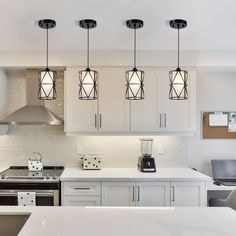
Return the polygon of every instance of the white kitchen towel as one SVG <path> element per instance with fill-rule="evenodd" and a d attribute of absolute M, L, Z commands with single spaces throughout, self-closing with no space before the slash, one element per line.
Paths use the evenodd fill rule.
<path fill-rule="evenodd" d="M 35 206 L 36 204 L 36 193 L 34 192 L 18 192 L 18 206 Z"/>

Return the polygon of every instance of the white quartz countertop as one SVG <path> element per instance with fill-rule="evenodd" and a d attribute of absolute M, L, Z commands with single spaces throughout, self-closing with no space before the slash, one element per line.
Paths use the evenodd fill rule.
<path fill-rule="evenodd" d="M 77 168 L 66 168 L 61 176 L 61 181 L 66 181 L 89 180 L 140 180 L 138 181 L 147 180 L 158 180 L 169 181 L 173 180 L 192 181 L 210 181 L 210 177 L 208 176 L 193 170 L 189 168 L 157 168 L 156 173 L 141 173 L 138 169 L 134 168 L 104 168 L 100 170 L 85 170 Z"/>
<path fill-rule="evenodd" d="M 193 208 L 171 208 L 167 207 L 159 208 L 146 208 L 132 207 L 122 208 L 100 207 L 0 207 L 0 214 L 32 213 L 20 232 L 18 236 L 50 236 L 54 235 L 59 236 L 76 236 L 80 235 L 85 236 L 134 236 L 152 235 L 165 236 L 235 236 L 236 228 L 236 212 L 229 208 L 201 208 L 197 207 Z"/>

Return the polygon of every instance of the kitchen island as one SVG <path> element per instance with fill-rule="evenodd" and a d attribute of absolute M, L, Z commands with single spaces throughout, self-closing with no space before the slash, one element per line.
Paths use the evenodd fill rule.
<path fill-rule="evenodd" d="M 1 214 L 30 214 L 30 216 L 21 230 L 18 236 L 49 236 L 53 235 L 60 236 L 75 236 L 79 235 L 86 236 L 92 236 L 96 235 L 101 236 L 140 236 L 147 235 L 170 236 L 235 236 L 236 228 L 236 212 L 229 208 L 218 208 L 196 207 L 183 208 L 165 207 L 161 208 L 127 207 L 115 208 L 117 207 L 0 207 Z"/>

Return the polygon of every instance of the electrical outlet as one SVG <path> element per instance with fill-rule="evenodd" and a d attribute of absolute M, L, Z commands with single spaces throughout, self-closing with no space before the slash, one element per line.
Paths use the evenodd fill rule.
<path fill-rule="evenodd" d="M 76 146 L 76 153 L 78 154 L 82 154 L 82 146 L 78 144 Z"/>
<path fill-rule="evenodd" d="M 158 144 L 157 147 L 157 151 L 158 155 L 162 155 L 163 153 L 163 145 L 162 144 Z"/>

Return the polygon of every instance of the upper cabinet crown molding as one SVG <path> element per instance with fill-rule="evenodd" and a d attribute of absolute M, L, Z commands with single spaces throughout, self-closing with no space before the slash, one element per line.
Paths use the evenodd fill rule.
<path fill-rule="evenodd" d="M 145 96 L 144 100 L 136 101 L 129 101 L 125 99 L 125 70 L 128 68 L 115 68 L 107 67 L 95 68 L 99 71 L 98 90 L 98 100 L 94 101 L 83 101 L 78 99 L 79 83 L 78 72 L 81 68 L 77 67 L 67 67 L 65 74 L 65 132 L 72 135 L 77 133 L 94 134 L 141 134 L 145 133 L 150 134 L 170 133 L 177 134 L 187 134 L 196 131 L 196 75 L 195 71 L 189 71 L 188 86 L 189 99 L 179 101 L 169 100 L 169 86 L 168 69 L 164 70 L 160 70 L 149 67 L 145 68 L 145 77 L 144 86 Z"/>

